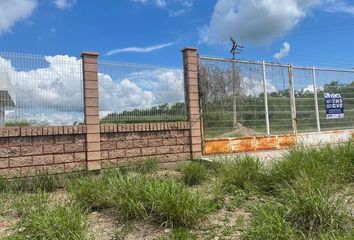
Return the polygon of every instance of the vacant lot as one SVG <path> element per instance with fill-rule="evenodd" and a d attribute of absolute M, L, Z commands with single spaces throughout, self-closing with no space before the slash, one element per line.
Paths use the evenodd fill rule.
<path fill-rule="evenodd" d="M 353 195 L 354 185 L 354 145 L 349 143 L 335 147 L 313 148 L 297 148 L 284 155 L 281 161 L 263 165 L 258 159 L 247 156 L 236 158 L 223 158 L 211 163 L 194 162 L 181 164 L 176 171 L 158 170 L 156 162 L 149 159 L 141 165 L 103 172 L 99 175 L 87 174 L 79 174 L 67 176 L 39 176 L 35 178 L 9 181 L 0 180 L 1 195 L 0 218 L 0 239 L 61 239 L 65 240 L 98 239 L 154 239 L 158 240 L 169 239 L 285 239 L 354 239 L 353 225 L 354 221 Z"/>

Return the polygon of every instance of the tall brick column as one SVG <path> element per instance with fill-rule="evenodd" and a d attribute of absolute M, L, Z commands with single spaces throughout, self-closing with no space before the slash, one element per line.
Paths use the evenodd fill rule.
<path fill-rule="evenodd" d="M 97 170 L 101 169 L 100 144 L 100 133 L 99 110 L 99 103 L 98 80 L 98 69 L 97 62 L 99 53 L 93 52 L 83 52 L 81 55 L 82 59 L 83 73 L 84 101 L 85 123 L 87 127 L 86 142 L 87 149 L 86 152 L 87 170 Z"/>
<path fill-rule="evenodd" d="M 202 149 L 201 126 L 201 121 L 199 100 L 198 71 L 198 62 L 197 49 L 188 47 L 182 50 L 183 54 L 184 72 L 184 77 L 185 93 L 188 112 L 188 119 L 191 125 L 190 134 L 191 154 L 191 158 L 194 159 L 200 158 L 202 154 Z"/>

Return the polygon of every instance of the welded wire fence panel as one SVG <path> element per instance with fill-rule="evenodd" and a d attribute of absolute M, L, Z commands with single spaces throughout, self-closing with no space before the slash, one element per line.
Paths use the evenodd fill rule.
<path fill-rule="evenodd" d="M 307 69 L 298 69 L 294 68 L 293 72 L 294 78 L 294 84 L 295 98 L 296 108 L 297 130 L 299 132 L 313 132 L 317 131 L 316 111 L 315 104 L 315 100 L 313 78 L 313 71 L 311 68 Z"/>
<path fill-rule="evenodd" d="M 183 77 L 183 70 L 176 68 L 171 68 L 129 63 L 110 61 L 99 61 L 98 65 L 99 73 L 99 81 L 100 119 L 101 123 L 138 123 L 149 122 L 172 121 L 183 121 L 187 119 L 187 115 Z"/>
<path fill-rule="evenodd" d="M 6 53 L 0 53 L 0 126 L 7 126 L 49 125 L 69 125 L 82 123 L 84 119 L 83 106 L 82 67 L 81 60 L 74 57 L 63 56 L 59 55 L 55 56 L 45 56 L 24 54 Z"/>
<path fill-rule="evenodd" d="M 264 135 L 266 132 L 265 107 L 264 100 L 263 77 L 262 64 L 246 64 L 233 61 L 219 61 L 201 57 L 199 69 L 199 77 L 203 118 L 204 132 L 206 138 L 215 138 L 260 135 Z"/>
<path fill-rule="evenodd" d="M 291 106 L 289 78 L 289 72 L 287 66 L 270 65 L 266 65 L 267 90 L 268 104 L 269 113 L 270 131 L 271 134 L 288 133 L 292 132 L 291 110 Z"/>
<path fill-rule="evenodd" d="M 354 129 L 354 72 L 336 71 L 320 70 L 316 70 L 317 87 L 319 111 L 321 127 L 322 130 L 349 129 Z M 343 97 L 344 107 L 344 118 L 340 119 L 327 119 L 326 114 L 326 107 L 324 93 L 328 93 L 339 94 Z"/>

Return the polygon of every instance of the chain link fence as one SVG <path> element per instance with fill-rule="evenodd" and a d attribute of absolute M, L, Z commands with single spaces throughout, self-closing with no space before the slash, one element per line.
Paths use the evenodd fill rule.
<path fill-rule="evenodd" d="M 354 127 L 354 70 L 338 69 L 330 69 L 311 67 L 300 67 L 271 63 L 204 57 L 200 57 L 199 73 L 200 91 L 205 138 L 216 138 L 263 135 L 280 134 L 290 134 L 326 130 L 349 129 Z M 325 93 L 340 94 L 344 103 L 344 118 L 329 119 L 327 110 L 325 97 Z"/>

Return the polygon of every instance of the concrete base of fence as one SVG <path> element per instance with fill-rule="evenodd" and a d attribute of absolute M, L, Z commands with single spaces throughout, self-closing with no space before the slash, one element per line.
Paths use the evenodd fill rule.
<path fill-rule="evenodd" d="M 87 140 L 88 128 L 85 124 L 76 126 L 44 127 L 22 127 L 0 128 L 0 175 L 7 178 L 31 176 L 42 173 L 57 174 L 87 170 L 87 160 L 88 144 Z M 132 164 L 143 161 L 147 159 L 154 159 L 161 163 L 175 162 L 187 160 L 191 159 L 190 122 L 175 122 L 172 123 L 117 124 L 100 125 L 99 152 L 99 161 L 95 161 L 103 168 L 108 168 Z"/>
<path fill-rule="evenodd" d="M 310 146 L 330 144 L 340 143 L 347 142 L 354 139 L 354 130 L 339 130 L 337 131 L 332 131 L 316 133 L 305 133 L 294 135 L 285 135 L 263 136 L 245 137 L 233 138 L 211 139 L 205 140 L 204 147 L 204 155 L 220 154 L 224 154 L 257 151 L 268 150 L 285 149 L 297 146 L 298 145 Z"/>

